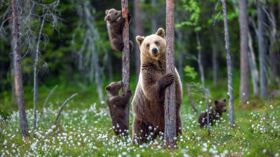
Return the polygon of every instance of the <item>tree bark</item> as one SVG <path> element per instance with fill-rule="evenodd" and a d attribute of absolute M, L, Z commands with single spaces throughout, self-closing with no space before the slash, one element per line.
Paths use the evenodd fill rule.
<path fill-rule="evenodd" d="M 39 57 L 40 41 L 40 40 L 42 33 L 43 28 L 45 21 L 45 16 L 43 16 L 40 27 L 37 41 L 35 54 L 34 58 L 33 73 L 33 110 L 34 118 L 33 123 L 34 131 L 37 127 L 38 122 L 37 113 L 37 100 L 39 92 L 38 91 L 38 69 L 37 71 Z"/>
<path fill-rule="evenodd" d="M 91 68 L 90 73 L 91 81 L 93 81 L 93 75 L 95 78 L 95 83 L 97 87 L 97 91 L 99 99 L 102 102 L 104 102 L 103 90 L 102 86 L 102 82 L 100 74 L 101 72 L 99 64 L 99 59 L 98 57 L 96 45 L 92 43 L 96 43 L 96 41 L 99 35 L 97 31 L 95 26 L 96 26 L 94 22 L 94 18 L 90 10 L 93 8 L 90 5 L 89 1 L 85 1 L 82 5 L 83 5 L 83 10 L 84 8 L 86 27 L 88 32 L 86 35 L 87 41 L 88 39 L 87 44 L 89 52 L 91 52 Z"/>
<path fill-rule="evenodd" d="M 144 31 L 143 29 L 142 16 L 142 11 L 140 5 L 140 0 L 134 0 L 134 13 L 135 29 L 135 35 L 143 35 Z M 137 76 L 139 75 L 140 67 L 140 53 L 139 49 L 136 49 L 135 47 L 135 60 L 136 72 Z"/>
<path fill-rule="evenodd" d="M 228 83 L 228 87 L 229 105 L 229 116 L 230 126 L 233 127 L 234 127 L 235 124 L 234 119 L 234 103 L 233 90 L 232 73 L 232 63 L 231 59 L 230 44 L 230 39 L 229 37 L 228 26 L 227 11 L 226 2 L 225 0 L 221 0 L 222 2 L 223 8 L 224 26 L 224 33 L 225 47 L 227 59 L 227 67 Z"/>
<path fill-rule="evenodd" d="M 201 46 L 200 39 L 198 33 L 196 33 L 197 48 L 198 52 L 198 63 L 200 75 L 201 83 L 204 89 L 205 85 L 205 81 L 204 70 L 202 61 Z"/>
<path fill-rule="evenodd" d="M 217 49 L 216 45 L 214 41 L 212 41 L 212 73 L 213 83 L 216 88 L 217 84 L 217 80 L 218 72 L 218 68 L 217 53 Z"/>
<path fill-rule="evenodd" d="M 164 137 L 166 146 L 171 149 L 175 147 L 176 143 L 175 136 L 176 138 L 176 114 L 175 93 L 175 83 L 173 83 L 168 87 L 167 87 L 165 95 L 165 126 Z M 166 72 L 175 74 L 174 65 L 174 0 L 166 0 L 166 41 L 167 45 L 166 52 Z"/>
<path fill-rule="evenodd" d="M 188 82 L 187 84 L 186 82 L 187 96 L 188 94 L 189 103 L 190 103 L 193 110 L 193 111 L 197 113 L 198 111 L 195 106 L 195 104 L 193 100 L 191 87 Z"/>
<path fill-rule="evenodd" d="M 125 93 L 129 90 L 130 72 L 130 59 L 129 61 L 130 56 L 130 52 L 129 37 L 129 31 L 128 14 L 128 2 L 127 0 L 123 0 L 121 1 L 122 11 L 122 15 L 125 20 L 125 22 L 123 30 L 123 40 L 124 46 L 122 56 L 122 81 L 124 86 L 123 87 L 123 92 Z M 125 112 L 125 119 L 128 127 L 129 123 L 129 105 L 126 105 Z"/>
<path fill-rule="evenodd" d="M 249 56 L 249 62 L 251 75 L 253 87 L 253 91 L 255 96 L 258 96 L 259 92 L 259 73 L 257 67 L 255 54 L 253 46 L 251 34 L 249 32 L 249 51 L 250 49 Z"/>
<path fill-rule="evenodd" d="M 249 29 L 248 24 L 247 5 L 247 0 L 239 0 L 240 15 L 239 15 L 240 35 L 240 99 L 241 103 L 244 103 L 248 101 L 249 95 L 249 64 L 248 53 L 249 49 L 248 44 L 248 35 Z"/>
<path fill-rule="evenodd" d="M 257 33 L 258 41 L 259 59 L 260 78 L 260 94 L 261 98 L 266 98 L 267 93 L 266 88 L 267 88 L 266 71 L 266 48 L 267 50 L 266 45 L 264 37 L 265 29 L 264 23 L 266 16 L 265 18 L 265 13 L 263 9 L 263 5 L 265 5 L 260 1 L 262 0 L 257 0 L 257 11 L 258 25 L 258 29 Z"/>
<path fill-rule="evenodd" d="M 12 17 L 11 18 L 11 31 L 12 35 L 11 44 L 13 60 L 14 76 L 14 82 L 16 101 L 18 106 L 19 112 L 19 118 L 21 133 L 23 139 L 27 137 L 28 137 L 28 124 L 26 116 L 24 98 L 24 94 L 22 76 L 21 59 L 19 41 L 19 26 L 18 19 L 17 4 L 16 0 L 11 0 Z"/>

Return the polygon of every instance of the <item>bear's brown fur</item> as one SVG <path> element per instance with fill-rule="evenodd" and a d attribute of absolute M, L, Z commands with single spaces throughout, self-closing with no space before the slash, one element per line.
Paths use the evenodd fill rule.
<path fill-rule="evenodd" d="M 165 89 L 171 84 L 175 81 L 176 89 L 176 126 L 177 136 L 181 131 L 181 122 L 179 110 L 180 110 L 180 105 L 182 101 L 182 90 L 181 81 L 179 76 L 177 70 L 175 70 L 175 75 L 170 73 L 166 74 L 166 61 L 165 56 L 166 48 L 165 31 L 160 27 L 156 33 L 146 37 L 137 36 L 136 40 L 140 48 L 141 64 L 139 78 L 138 82 L 132 102 L 134 112 L 133 133 L 133 142 L 140 144 L 155 139 L 158 135 L 162 135 L 164 131 L 164 109 Z"/>
<path fill-rule="evenodd" d="M 209 113 L 209 121 L 210 125 L 213 125 L 215 121 L 219 120 L 221 117 L 223 112 L 226 112 L 226 99 L 225 99 L 221 101 L 217 100 L 214 101 L 214 108 L 211 109 Z M 200 125 L 200 127 L 203 127 L 207 125 L 208 124 L 207 121 L 207 112 L 204 112 L 200 114 L 198 121 Z"/>
<path fill-rule="evenodd" d="M 129 100 L 131 96 L 131 92 L 130 89 L 127 93 L 120 95 L 119 94 L 120 89 L 124 86 L 123 85 L 121 81 L 117 82 L 113 82 L 109 84 L 106 88 L 106 90 L 108 94 L 108 98 L 107 102 L 109 107 L 110 115 L 112 119 L 112 121 L 113 129 L 116 135 L 128 135 L 128 126 L 125 121 L 125 108 L 128 104 Z"/>
<path fill-rule="evenodd" d="M 105 11 L 105 16 L 104 20 L 106 21 L 109 38 L 111 45 L 112 49 L 116 51 L 122 51 L 124 47 L 123 38 L 123 34 L 122 36 L 125 20 L 122 16 L 122 14 L 120 10 L 117 10 L 113 8 Z M 132 41 L 130 41 L 130 49 L 132 49 L 133 45 Z M 128 19 L 130 22 L 130 16 L 129 14 Z"/>

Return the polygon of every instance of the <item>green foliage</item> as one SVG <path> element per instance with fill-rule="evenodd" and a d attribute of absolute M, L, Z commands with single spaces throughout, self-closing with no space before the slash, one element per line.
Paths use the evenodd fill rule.
<path fill-rule="evenodd" d="M 186 78 L 188 81 L 192 81 L 196 79 L 198 74 L 197 73 L 194 68 L 190 66 L 186 66 L 184 69 L 185 74 Z"/>
<path fill-rule="evenodd" d="M 183 5 L 182 6 L 183 10 L 187 12 L 188 12 L 189 16 L 188 20 L 181 22 L 177 24 L 176 25 L 177 29 L 178 28 L 186 26 L 189 26 L 194 27 L 195 31 L 200 31 L 201 29 L 199 25 L 199 21 L 201 12 L 199 4 L 200 3 L 196 0 L 182 0 Z"/>

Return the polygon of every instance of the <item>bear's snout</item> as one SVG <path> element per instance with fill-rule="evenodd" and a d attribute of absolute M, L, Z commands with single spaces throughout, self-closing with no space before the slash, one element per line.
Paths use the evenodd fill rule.
<path fill-rule="evenodd" d="M 153 55 L 157 55 L 158 53 L 158 49 L 157 48 L 153 48 L 152 51 Z"/>

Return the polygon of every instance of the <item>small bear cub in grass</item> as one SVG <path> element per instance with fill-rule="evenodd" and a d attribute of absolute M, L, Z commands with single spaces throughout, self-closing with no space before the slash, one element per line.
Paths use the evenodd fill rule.
<path fill-rule="evenodd" d="M 123 83 L 120 81 L 117 82 L 113 82 L 109 84 L 106 88 L 107 94 L 108 94 L 108 98 L 107 102 L 109 107 L 110 115 L 112 119 L 112 121 L 113 129 L 116 135 L 128 135 L 128 125 L 126 124 L 125 117 L 125 108 L 127 107 L 129 100 L 131 96 L 132 95 L 130 90 L 129 89 L 126 93 L 120 94 L 119 90 L 123 88 Z"/>
<path fill-rule="evenodd" d="M 210 109 L 209 114 L 209 121 L 210 125 L 213 125 L 215 121 L 219 120 L 222 116 L 223 112 L 226 112 L 226 99 L 225 99 L 221 101 L 217 100 L 214 101 L 214 108 Z M 199 117 L 198 121 L 200 125 L 200 127 L 204 127 L 207 126 L 208 122 L 207 124 L 207 110 L 206 112 L 202 112 Z"/>
<path fill-rule="evenodd" d="M 106 21 L 109 38 L 109 41 L 110 39 L 112 49 L 116 51 L 122 51 L 124 47 L 123 38 L 123 34 L 122 36 L 125 20 L 122 16 L 122 14 L 120 10 L 117 10 L 113 8 L 105 11 L 105 16 L 104 21 Z M 131 40 L 130 43 L 130 49 L 132 49 L 133 44 Z M 130 22 L 130 15 L 128 15 L 128 19 Z"/>

